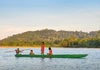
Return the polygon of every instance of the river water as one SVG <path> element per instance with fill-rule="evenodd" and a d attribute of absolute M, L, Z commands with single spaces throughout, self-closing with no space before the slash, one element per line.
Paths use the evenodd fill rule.
<path fill-rule="evenodd" d="M 84 58 L 77 59 L 75 58 L 76 59 L 68 58 L 43 58 L 45 59 L 41 58 L 17 58 L 13 55 L 15 55 L 15 52 L 6 53 L 6 51 L 15 50 L 15 48 L 0 48 L 0 70 L 100 70 L 100 49 L 82 49 L 72 48 L 74 49 L 70 48 L 53 48 L 52 50 L 54 55 L 55 54 L 88 54 L 88 56 Z M 35 54 L 40 54 L 40 48 L 29 48 L 33 50 Z M 23 54 L 29 54 L 30 50 L 27 50 L 22 53 Z M 45 54 L 49 51 L 47 50 L 49 49 L 45 48 Z M 20 48 L 23 49 L 29 49 L 27 48 Z"/>

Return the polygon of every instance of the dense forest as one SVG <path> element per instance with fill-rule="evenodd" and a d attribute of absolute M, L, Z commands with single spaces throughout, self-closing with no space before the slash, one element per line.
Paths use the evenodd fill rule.
<path fill-rule="evenodd" d="M 45 30 L 30 31 L 25 32 L 20 34 L 12 35 L 14 36 L 9 36 L 9 37 L 2 40 L 0 40 L 0 46 L 31 46 L 35 47 L 34 46 L 36 47 L 41 45 L 41 42 L 45 41 L 43 42 L 45 42 L 45 46 L 59 47 L 74 48 L 100 48 L 100 31 L 92 31 L 88 33 L 87 32 L 77 31 L 65 31 L 63 30 L 57 31 L 49 29 L 43 29 Z"/>

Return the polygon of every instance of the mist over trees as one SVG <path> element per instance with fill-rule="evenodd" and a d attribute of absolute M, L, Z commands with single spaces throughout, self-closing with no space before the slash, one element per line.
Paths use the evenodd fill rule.
<path fill-rule="evenodd" d="M 0 46 L 32 46 L 34 47 L 41 46 L 41 42 L 43 41 L 45 42 L 45 46 L 59 47 L 78 48 L 99 48 L 100 46 L 100 31 L 92 31 L 88 33 L 87 32 L 77 31 L 65 31 L 63 30 L 57 31 L 50 29 L 43 29 L 45 30 L 30 31 L 29 31 L 19 34 L 14 35 L 4 39 L 0 41 Z"/>

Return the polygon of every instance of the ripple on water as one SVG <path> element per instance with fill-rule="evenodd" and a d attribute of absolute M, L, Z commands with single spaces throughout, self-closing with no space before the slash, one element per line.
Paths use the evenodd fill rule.
<path fill-rule="evenodd" d="M 53 52 L 55 54 L 88 54 L 88 56 L 86 58 L 78 59 L 62 58 L 56 59 L 58 58 L 53 58 L 51 59 L 47 58 L 41 59 L 43 58 L 15 58 L 14 55 L 15 53 L 14 52 L 10 53 L 4 53 L 4 51 L 9 50 L 7 51 L 11 50 L 15 50 L 13 48 L 9 49 L 11 48 L 8 49 L 6 48 L 4 49 L 0 49 L 0 70 L 100 70 L 100 50 L 98 49 L 94 50 L 96 49 L 67 49 L 63 48 L 59 49 L 61 48 L 55 49 L 54 47 Z M 40 49 L 37 48 L 35 49 L 34 50 L 36 54 L 40 54 Z M 22 52 L 25 53 L 29 53 L 29 51 L 24 51 L 26 52 Z M 48 52 L 46 48 L 45 51 L 46 49 L 45 53 Z"/>

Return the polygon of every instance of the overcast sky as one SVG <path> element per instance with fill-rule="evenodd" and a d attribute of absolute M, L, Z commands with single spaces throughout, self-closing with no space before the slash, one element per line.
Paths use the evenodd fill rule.
<path fill-rule="evenodd" d="M 50 29 L 60 30 L 75 31 L 83 31 L 88 32 L 93 31 L 100 30 L 100 0 L 0 0 L 0 39 L 1 39 L 5 38 L 14 34 L 21 33 L 27 31 L 31 31 L 43 29 L 47 28 Z"/>

